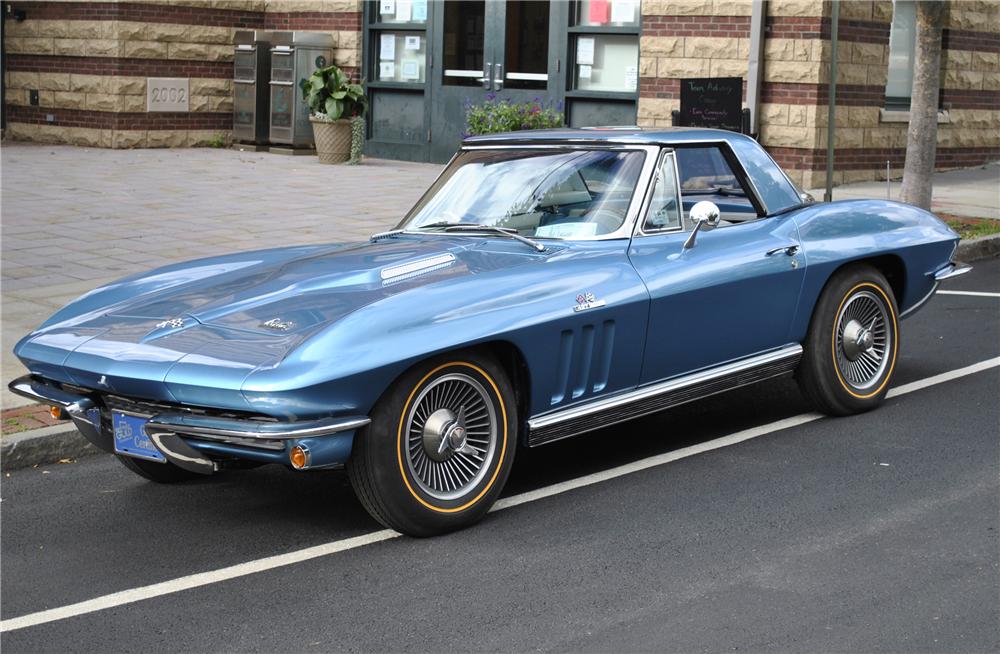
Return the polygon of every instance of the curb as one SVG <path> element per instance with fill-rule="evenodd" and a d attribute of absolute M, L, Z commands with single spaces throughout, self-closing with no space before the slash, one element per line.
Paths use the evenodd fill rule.
<path fill-rule="evenodd" d="M 84 457 L 102 453 L 102 451 L 91 444 L 70 424 L 56 425 L 9 436 L 0 439 L 0 467 L 6 471 L 40 465 L 57 463 L 60 459 Z M 1000 256 L 1000 233 L 975 239 L 960 241 L 955 256 L 958 261 L 969 262 Z"/>
<path fill-rule="evenodd" d="M 970 240 L 963 240 L 959 242 L 955 257 L 958 261 L 969 262 L 993 257 L 1000 256 L 1000 234 L 994 234 Z"/>
<path fill-rule="evenodd" d="M 85 457 L 103 452 L 96 448 L 79 433 L 73 423 L 52 426 L 4 437 L 0 441 L 0 467 L 6 471 L 40 465 L 57 463 L 60 459 Z"/>

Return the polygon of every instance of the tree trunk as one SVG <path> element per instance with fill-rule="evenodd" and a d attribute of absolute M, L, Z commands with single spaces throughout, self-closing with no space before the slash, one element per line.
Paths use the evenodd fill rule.
<path fill-rule="evenodd" d="M 941 40 L 945 2 L 941 0 L 917 0 L 916 5 L 916 36 L 913 86 L 911 94 L 910 117 L 902 187 L 900 197 L 902 201 L 929 210 L 931 206 L 933 177 L 935 165 L 938 104 L 940 81 Z"/>

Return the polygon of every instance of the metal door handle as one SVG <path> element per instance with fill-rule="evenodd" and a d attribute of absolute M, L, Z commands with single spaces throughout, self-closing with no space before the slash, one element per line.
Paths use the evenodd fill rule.
<path fill-rule="evenodd" d="M 781 252 L 783 252 L 788 256 L 793 256 L 798 253 L 799 249 L 799 245 L 792 244 L 794 245 L 788 245 L 775 248 L 770 250 L 765 253 L 766 256 L 772 256 Z"/>
<path fill-rule="evenodd" d="M 499 63 L 494 65 L 494 76 L 493 80 L 494 86 L 494 90 L 498 91 L 502 90 L 504 82 L 502 72 L 503 65 Z"/>
<path fill-rule="evenodd" d="M 484 65 L 483 77 L 477 79 L 482 83 L 483 88 L 489 90 L 491 85 L 491 73 L 492 63 L 488 62 Z"/>

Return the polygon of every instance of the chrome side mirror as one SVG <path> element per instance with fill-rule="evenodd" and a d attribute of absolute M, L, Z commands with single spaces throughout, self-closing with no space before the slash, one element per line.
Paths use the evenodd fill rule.
<path fill-rule="evenodd" d="M 684 244 L 684 249 L 691 249 L 694 245 L 698 231 L 705 225 L 710 229 L 715 227 L 719 224 L 721 213 L 718 207 L 713 202 L 707 201 L 700 201 L 693 206 L 689 213 L 689 219 L 694 222 L 694 228 Z"/>

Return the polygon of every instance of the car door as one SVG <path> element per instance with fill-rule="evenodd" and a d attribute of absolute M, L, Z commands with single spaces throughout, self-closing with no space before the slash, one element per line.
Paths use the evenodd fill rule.
<path fill-rule="evenodd" d="M 647 287 L 651 300 L 640 384 L 662 380 L 773 349 L 788 343 L 791 322 L 795 314 L 803 277 L 804 259 L 795 223 L 789 216 L 760 217 L 756 211 L 750 187 L 726 145 L 709 145 L 700 152 L 663 150 L 646 212 L 640 220 L 629 250 L 630 260 Z M 717 200 L 724 208 L 720 227 L 698 232 L 691 248 L 684 247 L 691 230 L 686 213 L 693 201 L 702 199 Z M 732 186 L 714 187 L 721 173 Z M 693 161 L 692 167 L 678 169 L 678 162 Z M 720 160 L 728 167 L 719 171 Z M 705 166 L 708 158 L 715 167 Z"/>

